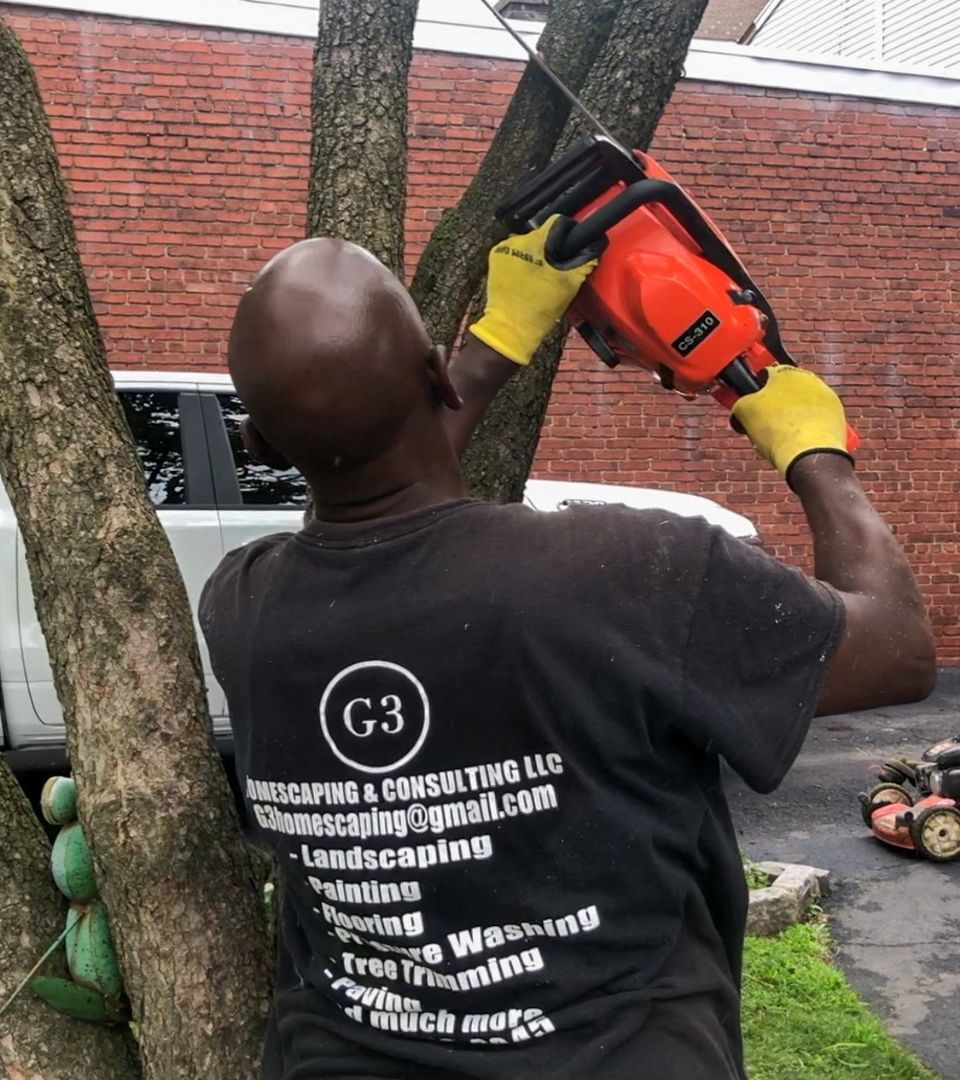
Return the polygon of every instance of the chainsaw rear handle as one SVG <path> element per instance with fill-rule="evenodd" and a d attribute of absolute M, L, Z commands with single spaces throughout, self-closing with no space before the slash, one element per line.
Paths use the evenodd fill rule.
<path fill-rule="evenodd" d="M 729 364 L 720 374 L 716 385 L 711 394 L 718 403 L 731 410 L 739 398 L 759 391 L 766 382 L 766 372 L 755 373 L 741 356 Z M 847 451 L 852 455 L 858 448 L 861 442 L 859 435 L 851 425 L 847 424 L 846 445 Z M 731 424 L 740 434 L 744 434 L 742 427 L 731 417 Z"/>

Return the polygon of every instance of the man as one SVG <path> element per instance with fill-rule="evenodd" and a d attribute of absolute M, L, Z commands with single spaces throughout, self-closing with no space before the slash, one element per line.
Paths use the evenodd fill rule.
<path fill-rule="evenodd" d="M 492 251 L 487 308 L 453 368 L 431 344 L 407 291 L 371 256 L 350 244 L 322 239 L 296 245 L 269 263 L 240 303 L 230 342 L 229 367 L 250 414 L 245 439 L 261 461 L 299 466 L 314 492 L 317 518 L 299 534 L 264 538 L 228 555 L 207 586 L 200 612 L 216 673 L 229 698 L 240 778 L 251 819 L 278 856 L 282 880 L 279 983 L 263 1075 L 270 1080 L 329 1078 L 708 1080 L 743 1077 L 738 995 L 746 897 L 738 852 L 721 785 L 720 755 L 759 791 L 774 789 L 794 761 L 812 715 L 918 699 L 932 689 L 934 662 L 929 626 L 907 562 L 853 477 L 841 402 L 814 374 L 775 369 L 762 390 L 737 404 L 736 419 L 797 492 L 814 536 L 817 582 L 699 521 L 617 507 L 587 507 L 552 515 L 471 501 L 458 468 L 459 451 L 494 393 L 557 323 L 593 264 L 557 269 L 548 258 L 548 239 L 561 220 Z"/>

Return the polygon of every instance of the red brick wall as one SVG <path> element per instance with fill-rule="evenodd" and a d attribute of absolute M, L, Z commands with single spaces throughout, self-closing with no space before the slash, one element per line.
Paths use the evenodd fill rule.
<path fill-rule="evenodd" d="M 956 526 L 960 503 L 958 324 L 960 111 L 687 82 L 677 91 L 660 131 L 656 151 L 723 227 L 777 307 L 787 344 L 840 388 L 863 441 L 859 473 L 907 548 L 929 601 L 946 665 L 960 663 L 960 556 Z M 81 250 L 114 367 L 209 367 L 219 365 L 232 306 L 255 266 L 303 232 L 311 42 L 299 39 L 60 14 L 3 5 L 35 65 L 73 196 Z M 641 371 L 610 371 L 576 352 L 559 378 L 536 466 L 538 475 L 670 487 L 704 493 L 755 519 L 777 554 L 807 563 L 808 547 L 796 506 L 782 484 L 728 428 L 720 408 L 708 402 L 686 404 L 653 388 Z M 420 54 L 413 70 L 409 237 L 414 260 L 441 210 L 457 197 L 483 152 L 514 84 L 519 65 L 450 55 Z"/>

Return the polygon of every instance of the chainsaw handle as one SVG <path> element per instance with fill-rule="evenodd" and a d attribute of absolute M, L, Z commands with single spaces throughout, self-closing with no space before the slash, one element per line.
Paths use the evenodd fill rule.
<path fill-rule="evenodd" d="M 678 186 L 667 181 L 646 179 L 627 186 L 622 192 L 576 225 L 567 236 L 560 254 L 564 258 L 571 258 L 604 237 L 610 230 L 642 206 L 651 203 L 663 203 L 671 210 L 698 243 L 707 250 L 704 242 L 707 233 L 713 240 L 713 232 L 703 224 L 698 215 L 690 215 L 687 211 L 690 202 Z"/>
<path fill-rule="evenodd" d="M 720 374 L 716 385 L 712 392 L 713 398 L 728 409 L 732 409 L 739 398 L 751 393 L 758 392 L 762 387 L 762 382 L 743 358 L 738 358 L 727 366 Z M 846 434 L 846 448 L 851 455 L 860 445 L 860 436 L 852 426 L 847 423 Z"/>
<path fill-rule="evenodd" d="M 616 144 L 601 136 L 588 135 L 578 141 L 564 154 L 544 170 L 520 185 L 496 210 L 496 217 L 510 233 L 525 233 L 537 227 L 555 213 L 572 216 L 592 203 L 616 183 L 630 184 L 645 178 L 645 172 L 635 157 Z"/>

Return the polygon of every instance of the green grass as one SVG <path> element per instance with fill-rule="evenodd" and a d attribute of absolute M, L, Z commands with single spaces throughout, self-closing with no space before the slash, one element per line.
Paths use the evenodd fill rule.
<path fill-rule="evenodd" d="M 748 1074 L 751 1080 L 934 1080 L 937 1078 L 888 1036 L 878 1019 L 873 1016 L 829 960 L 829 940 L 824 925 L 815 922 L 793 926 L 777 938 L 748 938 L 745 955 L 743 1018 Z"/>
<path fill-rule="evenodd" d="M 762 888 L 771 884 L 773 880 L 773 876 L 760 870 L 758 865 L 744 856 L 742 856 L 742 862 L 747 883 L 749 889 L 753 890 Z"/>

